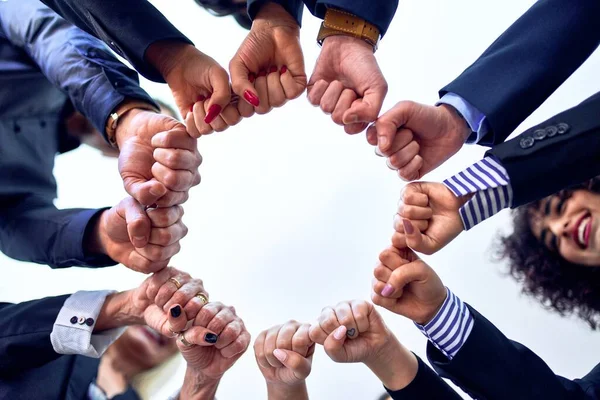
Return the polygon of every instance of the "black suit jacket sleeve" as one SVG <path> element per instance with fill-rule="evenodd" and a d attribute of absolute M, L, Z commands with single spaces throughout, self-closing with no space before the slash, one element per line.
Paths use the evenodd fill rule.
<path fill-rule="evenodd" d="M 600 175 L 600 92 L 577 106 L 565 111 L 526 131 L 515 138 L 495 147 L 486 154 L 497 158 L 507 171 L 513 193 L 512 207 L 514 208 L 557 192 L 563 189 Z"/>
<path fill-rule="evenodd" d="M 482 399 L 513 400 L 527 400 L 536 399 L 553 400 L 578 399 L 593 400 L 600 399 L 600 365 L 582 379 L 571 380 L 555 375 L 542 359 L 522 344 L 508 339 L 490 322 L 469 306 L 470 311 L 474 318 L 474 326 L 466 342 L 450 362 L 433 344 L 428 343 L 427 354 L 430 362 L 436 371 L 442 376 L 450 379 L 474 398 Z"/>
<path fill-rule="evenodd" d="M 431 399 L 458 400 L 462 399 L 445 381 L 417 356 L 418 364 L 418 369 L 417 374 L 411 383 L 403 389 L 396 391 L 386 389 L 393 400 Z"/>
<path fill-rule="evenodd" d="M 176 40 L 192 44 L 192 42 L 179 31 L 152 5 L 146 0 L 41 0 L 47 5 L 67 20 L 89 33 L 99 38 L 109 45 L 113 51 L 129 60 L 136 70 L 149 79 L 158 82 L 164 82 L 163 78 L 156 69 L 145 61 L 145 54 L 150 45 L 156 42 L 164 40 Z"/>
<path fill-rule="evenodd" d="M 42 365 L 61 356 L 54 351 L 50 338 L 54 323 L 65 301 L 71 295 L 52 297 L 15 304 L 5 303 L 0 303 L 0 376 L 6 376 L 24 370 Z"/>
<path fill-rule="evenodd" d="M 501 143 L 535 110 L 588 58 L 600 43 L 600 30 L 597 25 L 600 18 L 600 3 L 596 0 L 539 0 L 489 47 L 474 64 L 469 67 L 456 79 L 440 91 L 441 96 L 448 92 L 456 93 L 474 106 L 486 116 L 491 128 L 487 135 L 478 144 L 489 145 Z"/>
<path fill-rule="evenodd" d="M 0 208 L 0 250 L 7 256 L 18 260 L 48 265 L 53 268 L 61 268 L 74 266 L 89 267 L 103 267 L 117 265 L 111 258 L 105 255 L 92 254 L 85 250 L 85 243 L 95 221 L 104 209 L 57 209 L 51 201 L 33 196 L 28 196 L 12 207 L 8 206 Z"/>

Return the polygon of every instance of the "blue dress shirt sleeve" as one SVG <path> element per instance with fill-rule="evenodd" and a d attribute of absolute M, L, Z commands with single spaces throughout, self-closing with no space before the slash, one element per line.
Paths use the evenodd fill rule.
<path fill-rule="evenodd" d="M 434 346 L 446 356 L 449 360 L 453 359 L 467 340 L 473 327 L 473 319 L 467 306 L 455 295 L 447 288 L 447 296 L 441 308 L 431 321 L 424 325 L 415 324 Z"/>
<path fill-rule="evenodd" d="M 512 189 L 507 171 L 493 156 L 487 156 L 466 169 L 447 179 L 443 182 L 457 197 L 466 196 L 472 194 L 472 197 L 460 208 L 459 213 L 465 230 L 468 230 L 499 212 L 503 209 L 511 206 L 512 202 Z"/>
<path fill-rule="evenodd" d="M 139 85 L 137 74 L 116 59 L 102 42 L 70 24 L 37 0 L 8 0 L 0 3 L 0 28 L 10 42 L 14 45 L 23 49 L 30 56 L 50 82 L 68 94 L 75 108 L 89 119 L 98 131 L 105 134 L 105 126 L 111 112 L 126 98 L 136 99 L 156 106 L 152 99 Z"/>
<path fill-rule="evenodd" d="M 290 15 L 294 17 L 294 18 L 300 27 L 301 25 L 304 3 L 300 0 L 248 0 L 247 6 L 248 14 L 253 21 L 260 10 L 265 4 L 270 2 L 278 4 L 282 6 Z"/>
<path fill-rule="evenodd" d="M 117 265 L 112 259 L 105 255 L 91 254 L 85 250 L 86 233 L 104 209 L 70 209 L 58 210 L 51 201 L 33 196 L 28 196 L 22 200 L 14 207 L 5 207 L 0 210 L 0 250 L 7 256 L 18 260 L 48 265 L 53 268 L 61 268 L 74 266 L 91 267 L 101 267 Z"/>
<path fill-rule="evenodd" d="M 474 106 L 457 94 L 451 93 L 445 93 L 442 97 L 436 104 L 436 106 L 443 104 L 451 105 L 465 120 L 473 133 L 467 140 L 467 143 L 472 144 L 477 143 L 489 132 L 489 123 L 488 123 L 485 115 Z"/>

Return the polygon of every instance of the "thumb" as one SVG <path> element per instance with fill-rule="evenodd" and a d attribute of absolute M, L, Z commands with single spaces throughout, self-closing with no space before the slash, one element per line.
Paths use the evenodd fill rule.
<path fill-rule="evenodd" d="M 425 271 L 423 267 L 423 263 L 419 260 L 406 264 L 399 268 L 393 271 L 386 285 L 382 291 L 382 296 L 390 298 L 400 298 L 402 295 L 406 286 L 415 281 L 425 279 Z"/>
<path fill-rule="evenodd" d="M 402 219 L 406 241 L 406 245 L 411 249 L 425 254 L 432 254 L 436 252 L 438 247 L 439 247 L 433 238 L 430 237 L 416 229 L 410 220 L 406 219 Z"/>
<path fill-rule="evenodd" d="M 399 128 L 406 124 L 410 116 L 410 110 L 409 102 L 399 102 L 396 106 L 379 117 L 376 122 L 375 125 L 377 136 L 377 143 L 379 148 L 382 152 L 386 152 L 391 146 L 397 132 Z"/>
<path fill-rule="evenodd" d="M 345 359 L 345 351 L 344 346 L 346 338 L 347 329 L 343 324 L 337 328 L 328 336 L 323 345 L 326 353 L 332 360 L 337 362 L 341 361 Z"/>
<path fill-rule="evenodd" d="M 287 368 L 289 368 L 297 379 L 302 380 L 306 379 L 309 375 L 311 371 L 311 363 L 309 359 L 303 357 L 299 354 L 291 350 L 275 349 L 273 355 Z"/>
<path fill-rule="evenodd" d="M 149 240 L 151 228 L 151 222 L 142 205 L 132 198 L 128 198 L 121 203 L 124 208 L 124 215 L 127 227 L 127 230 L 129 238 L 134 247 L 139 248 L 146 246 Z"/>
<path fill-rule="evenodd" d="M 344 124 L 359 123 L 357 122 L 370 123 L 376 120 L 380 113 L 387 90 L 387 86 L 377 86 L 367 89 L 363 94 L 362 98 L 352 103 L 351 107 L 344 114 L 342 119 Z"/>
<path fill-rule="evenodd" d="M 253 83 L 255 77 L 254 73 L 248 70 L 248 69 L 240 57 L 236 55 L 236 57 L 230 61 L 230 72 L 233 92 L 239 96 L 242 97 L 250 104 L 254 107 L 258 107 L 260 105 L 259 98 Z"/>
<path fill-rule="evenodd" d="M 163 196 L 167 193 L 166 187 L 161 183 L 154 179 L 148 180 L 144 178 L 136 176 L 130 176 L 123 178 L 124 187 L 127 193 L 140 203 L 143 205 L 150 205 L 155 203 Z"/>
<path fill-rule="evenodd" d="M 212 92 L 210 99 L 208 101 L 208 106 L 206 115 L 204 121 L 207 125 L 211 123 L 231 101 L 231 88 L 229 82 L 229 77 L 226 71 L 221 66 L 213 66 L 210 71 L 209 79 Z"/>

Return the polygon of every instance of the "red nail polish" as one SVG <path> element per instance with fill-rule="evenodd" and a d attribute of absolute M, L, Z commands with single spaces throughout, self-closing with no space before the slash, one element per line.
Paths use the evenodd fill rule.
<path fill-rule="evenodd" d="M 258 77 L 262 77 L 266 76 L 266 71 L 264 70 L 260 70 L 258 74 Z"/>
<path fill-rule="evenodd" d="M 255 74 L 251 72 L 251 73 L 248 74 L 248 79 L 251 83 L 255 83 L 254 82 L 256 78 Z"/>
<path fill-rule="evenodd" d="M 193 109 L 194 105 L 193 103 L 190 107 L 190 112 L 193 112 Z"/>
<path fill-rule="evenodd" d="M 207 98 L 203 95 L 199 95 L 197 98 L 197 101 L 200 102 L 205 100 Z"/>
<path fill-rule="evenodd" d="M 243 95 L 245 100 L 249 103 L 255 107 L 258 107 L 260 103 L 259 104 L 259 99 L 255 94 L 248 90 L 246 90 Z"/>
<path fill-rule="evenodd" d="M 212 95 L 212 93 L 210 93 L 206 96 L 206 100 L 210 99 Z"/>
<path fill-rule="evenodd" d="M 205 118 L 204 121 L 206 124 L 210 124 L 220 113 L 222 109 L 221 105 L 216 104 L 212 104 L 214 105 L 211 105 Z"/>
<path fill-rule="evenodd" d="M 269 69 L 269 73 L 272 73 L 277 72 L 278 68 L 275 66 L 271 66 Z"/>
<path fill-rule="evenodd" d="M 287 65 L 286 67 L 285 65 L 281 67 L 280 74 L 285 74 L 283 73 L 287 72 Z"/>

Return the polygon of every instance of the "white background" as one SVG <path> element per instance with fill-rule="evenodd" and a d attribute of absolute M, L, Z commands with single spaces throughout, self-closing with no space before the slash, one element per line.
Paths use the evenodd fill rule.
<path fill-rule="evenodd" d="M 362 135 L 348 136 L 317 109 L 312 109 L 304 96 L 265 116 L 256 116 L 225 132 L 200 139 L 199 146 L 204 159 L 201 185 L 192 191 L 184 219 L 190 230 L 172 264 L 203 279 L 212 299 L 234 305 L 254 337 L 262 330 L 292 318 L 303 321 L 315 320 L 322 307 L 353 298 L 369 299 L 372 270 L 380 250 L 387 246 L 392 233 L 391 224 L 402 183 L 375 154 Z M 400 100 L 409 99 L 431 104 L 437 100 L 437 91 L 461 72 L 533 2 L 520 0 L 492 1 L 402 0 L 390 29 L 376 54 L 390 87 L 384 111 Z M 509 214 L 505 212 L 462 236 L 428 261 L 439 273 L 447 286 L 494 322 L 507 335 L 528 345 L 558 373 L 571 378 L 583 376 L 598 362 L 599 336 L 578 320 L 559 317 L 519 293 L 520 286 L 506 275 L 506 265 L 493 261 L 493 242 L 500 232 L 510 231 Z M 1 256 L 0 300 L 15 302 L 81 290 L 110 289 L 124 290 L 136 286 L 144 277 L 121 266 L 99 270 L 76 269 L 52 270 L 44 266 L 19 263 Z M 115 162 L 90 149 L 83 148 L 57 158 L 55 173 L 59 184 L 58 207 L 98 207 L 116 204 L 124 195 Z M 155 5 L 202 50 L 225 66 L 246 34 L 231 18 L 214 19 L 189 0 L 156 0 Z M 373 399 L 383 390 L 379 383 L 363 365 L 334 365 L 319 348 L 307 383 L 313 399 Z M 579 102 L 599 89 L 600 58 L 596 54 L 519 128 L 517 132 Z M 219 399 L 266 399 L 266 389 L 250 349 L 224 377 L 218 392 Z M 426 341 L 409 320 L 384 312 L 384 318 L 405 345 L 423 357 Z M 486 149 L 469 146 L 427 179 L 440 180 L 476 161 Z M 306 12 L 301 35 L 309 74 L 319 51 L 315 42 L 319 21 Z M 182 383 L 182 368 L 154 398 L 163 398 Z M 171 102 L 168 87 L 144 82 L 144 86 L 153 94 Z"/>

